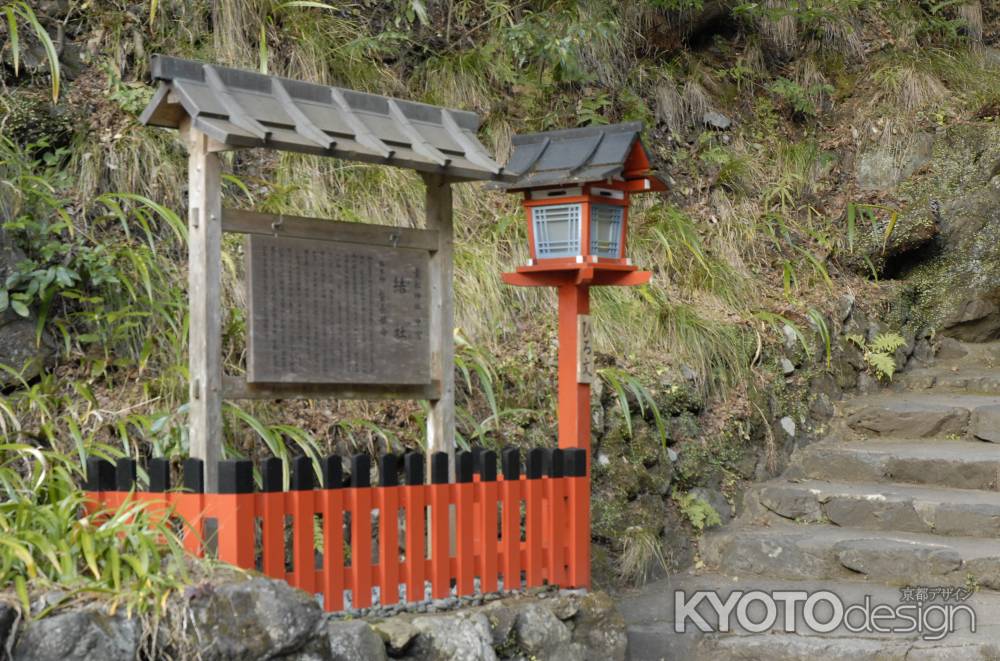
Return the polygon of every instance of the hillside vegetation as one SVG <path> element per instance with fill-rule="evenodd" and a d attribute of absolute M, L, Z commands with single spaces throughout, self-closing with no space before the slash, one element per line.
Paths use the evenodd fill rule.
<path fill-rule="evenodd" d="M 671 190 L 636 198 L 629 244 L 634 262 L 655 273 L 650 287 L 600 289 L 592 302 L 602 384 L 596 395 L 595 443 L 610 463 L 597 463 L 595 538 L 622 569 L 607 580 L 633 580 L 692 557 L 674 541 L 711 524 L 717 511 L 689 491 L 706 485 L 732 498 L 740 481 L 775 470 L 784 452 L 774 421 L 789 414 L 804 422 L 810 378 L 833 371 L 844 299 L 913 342 L 940 322 L 939 299 L 904 280 L 933 231 L 935 209 L 925 196 L 901 194 L 896 185 L 926 166 L 914 153 L 924 138 L 958 126 L 991 127 L 1000 110 L 997 46 L 1000 7 L 976 1 L 782 0 L 743 3 L 711 0 L 306 2 L 265 0 L 4 2 L 0 113 L 0 214 L 6 282 L 0 293 L 4 333 L 25 333 L 37 349 L 18 353 L 3 368 L 0 460 L 18 476 L 0 480 L 0 581 L 23 575 L 55 583 L 93 576 L 113 585 L 147 580 L 139 570 L 108 579 L 85 544 L 73 545 L 64 571 L 32 571 L 50 553 L 40 541 L 5 542 L 31 524 L 8 516 L 8 503 L 50 508 L 67 494 L 61 487 L 23 501 L 32 481 L 78 476 L 85 456 L 186 456 L 186 155 L 175 133 L 140 126 L 136 118 L 151 97 L 149 54 L 170 54 L 475 111 L 484 119 L 479 138 L 504 162 L 514 133 L 633 120 L 645 122 L 645 142 Z M 552 292 L 503 286 L 498 275 L 528 259 L 523 215 L 515 197 L 466 184 L 456 188 L 456 274 L 460 443 L 489 446 L 555 444 L 555 323 Z M 422 223 L 422 184 L 411 172 L 295 154 L 249 151 L 225 155 L 225 204 L 267 211 L 409 226 Z M 225 405 L 226 451 L 233 458 L 422 447 L 425 410 L 419 403 L 282 402 Z M 227 372 L 244 370 L 245 301 L 241 241 L 228 235 L 224 247 L 224 351 Z M 779 360 L 787 355 L 800 370 L 786 380 Z"/>

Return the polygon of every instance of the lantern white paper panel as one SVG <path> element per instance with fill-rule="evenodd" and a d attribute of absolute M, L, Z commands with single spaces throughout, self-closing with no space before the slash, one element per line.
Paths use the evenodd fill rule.
<path fill-rule="evenodd" d="M 561 205 L 532 207 L 532 215 L 536 257 L 540 259 L 562 257 L 573 257 L 581 254 L 581 204 L 563 204 Z"/>
<path fill-rule="evenodd" d="M 620 258 L 622 228 L 623 224 L 623 207 L 614 205 L 592 204 L 590 210 L 590 220 L 591 254 L 599 257 L 614 258 Z"/>

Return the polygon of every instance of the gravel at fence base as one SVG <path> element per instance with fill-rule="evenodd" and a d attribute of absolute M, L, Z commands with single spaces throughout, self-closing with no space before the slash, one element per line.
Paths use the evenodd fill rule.
<path fill-rule="evenodd" d="M 367 618 L 383 618 L 405 613 L 428 613 L 443 612 L 465 607 L 479 606 L 498 599 L 529 594 L 541 598 L 547 598 L 550 594 L 569 595 L 581 595 L 587 593 L 586 589 L 561 589 L 551 586 L 504 591 L 503 580 L 498 579 L 498 591 L 484 594 L 480 593 L 480 583 L 478 578 L 473 580 L 475 594 L 460 597 L 456 595 L 456 587 L 451 588 L 451 596 L 433 600 L 431 581 L 425 581 L 424 599 L 412 602 L 406 602 L 406 586 L 401 584 L 399 592 L 399 603 L 383 606 L 380 602 L 380 587 L 373 587 L 373 606 L 365 608 L 353 608 L 351 590 L 346 590 L 344 594 L 344 610 L 329 614 L 330 619 Z M 322 595 L 317 595 L 317 599 L 322 606 L 323 600 Z"/>

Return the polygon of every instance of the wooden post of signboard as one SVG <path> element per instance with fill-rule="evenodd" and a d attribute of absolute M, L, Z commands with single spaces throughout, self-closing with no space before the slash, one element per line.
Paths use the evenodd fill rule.
<path fill-rule="evenodd" d="M 453 222 L 452 193 L 450 183 L 443 175 L 422 174 L 426 189 L 425 216 L 426 229 L 438 231 L 438 249 L 432 253 L 430 264 L 430 341 L 431 375 L 440 385 L 439 398 L 431 401 L 427 422 L 428 459 L 427 474 L 431 474 L 430 462 L 435 452 L 444 452 L 448 454 L 449 482 L 455 482 L 454 352 L 453 253 Z M 449 506 L 450 553 L 455 552 L 455 509 Z M 430 550 L 431 536 L 427 541 Z"/>
<path fill-rule="evenodd" d="M 182 130 L 189 152 L 189 331 L 189 377 L 190 381 L 189 422 L 190 456 L 204 461 L 204 488 L 208 493 L 218 492 L 218 465 L 222 440 L 221 291 L 221 254 L 222 224 L 220 180 L 221 165 L 219 156 L 208 136 L 190 126 L 190 120 L 185 120 Z"/>
<path fill-rule="evenodd" d="M 438 249 L 432 254 L 430 265 L 430 333 L 431 377 L 440 383 L 440 398 L 430 401 L 430 410 L 427 421 L 428 459 L 436 452 L 448 453 L 450 481 L 454 481 L 455 453 L 454 371 L 454 343 L 453 339 L 454 317 L 453 290 L 453 227 L 452 194 L 450 183 L 443 175 L 422 174 L 426 189 L 426 230 L 437 230 L 439 239 Z"/>

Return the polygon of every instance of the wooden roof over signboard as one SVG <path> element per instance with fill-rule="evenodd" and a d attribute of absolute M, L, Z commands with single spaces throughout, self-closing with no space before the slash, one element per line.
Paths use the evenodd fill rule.
<path fill-rule="evenodd" d="M 139 119 L 144 124 L 178 129 L 183 118 L 190 117 L 195 128 L 222 144 L 235 148 L 264 147 L 402 167 L 461 179 L 509 181 L 513 179 L 491 157 L 475 136 L 480 122 L 475 113 L 424 104 L 166 56 L 154 55 L 151 62 L 152 77 L 160 82 L 159 89 Z"/>
<path fill-rule="evenodd" d="M 641 121 L 552 131 L 523 135 L 515 135 L 512 140 L 513 152 L 506 168 L 508 173 L 517 175 L 516 181 L 505 186 L 510 190 L 583 183 L 618 179 L 645 178 L 659 181 L 657 176 L 649 170 L 649 160 L 640 138 L 643 126 Z M 635 171 L 629 169 L 640 165 Z"/>

